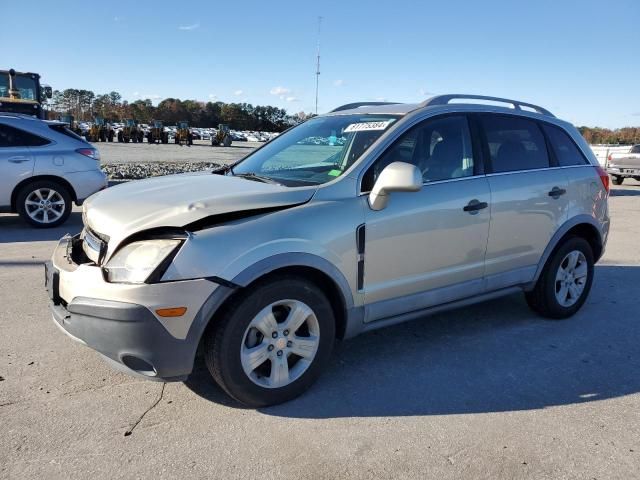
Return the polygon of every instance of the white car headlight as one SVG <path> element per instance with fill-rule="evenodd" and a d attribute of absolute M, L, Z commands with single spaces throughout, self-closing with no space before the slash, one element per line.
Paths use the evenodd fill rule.
<path fill-rule="evenodd" d="M 159 239 L 153 240 L 137 241 L 129 244 L 119 250 L 107 263 L 105 267 L 106 277 L 107 281 L 117 283 L 144 283 L 149 277 L 167 257 L 181 242 L 181 240 L 173 239 Z"/>

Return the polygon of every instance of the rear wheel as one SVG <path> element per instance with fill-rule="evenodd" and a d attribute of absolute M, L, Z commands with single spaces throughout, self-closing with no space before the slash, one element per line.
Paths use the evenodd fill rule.
<path fill-rule="evenodd" d="M 580 237 L 570 237 L 555 251 L 547 262 L 534 289 L 530 292 L 525 293 L 527 302 L 531 308 L 542 316 L 553 319 L 562 319 L 570 317 L 580 309 L 586 300 L 593 282 L 594 262 L 593 254 L 590 244 L 584 239 Z"/>
<path fill-rule="evenodd" d="M 615 185 L 622 185 L 623 181 L 624 181 L 624 177 L 616 175 L 615 175 L 613 176 L 612 177 L 612 183 Z"/>
<path fill-rule="evenodd" d="M 56 182 L 45 180 L 40 181 L 36 181 L 25 186 L 19 191 L 16 199 L 18 213 L 25 221 L 33 226 L 40 228 L 49 228 L 57 226 L 65 222 L 71 213 L 72 205 L 72 199 L 70 193 L 67 188 Z"/>
<path fill-rule="evenodd" d="M 281 403 L 299 396 L 315 381 L 328 362 L 335 337 L 335 320 L 330 303 L 319 288 L 302 278 L 290 276 L 283 276 L 258 284 L 236 299 L 223 311 L 214 328 L 209 330 L 205 339 L 205 361 L 210 372 L 217 383 L 231 396 L 240 402 L 252 407 L 259 407 Z"/>

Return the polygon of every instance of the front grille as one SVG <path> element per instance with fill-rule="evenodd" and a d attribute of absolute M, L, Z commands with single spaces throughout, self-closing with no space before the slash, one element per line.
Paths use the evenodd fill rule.
<path fill-rule="evenodd" d="M 103 236 L 92 231 L 89 227 L 85 227 L 82 234 L 83 241 L 82 246 L 83 250 L 88 258 L 96 264 L 100 265 L 103 259 L 107 249 L 107 242 L 101 238 Z"/>

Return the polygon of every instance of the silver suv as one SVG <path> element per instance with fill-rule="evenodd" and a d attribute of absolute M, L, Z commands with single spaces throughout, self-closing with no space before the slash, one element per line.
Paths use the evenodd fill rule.
<path fill-rule="evenodd" d="M 0 212 L 17 212 L 27 222 L 33 226 L 43 228 L 54 227 L 63 223 L 71 213 L 73 201 L 80 206 L 84 199 L 96 192 L 107 187 L 107 176 L 101 171 L 99 152 L 82 138 L 67 128 L 66 123 L 51 121 L 43 121 L 27 115 L 8 113 L 0 113 Z"/>
<path fill-rule="evenodd" d="M 577 130 L 541 107 L 517 101 L 476 96 L 450 95 L 434 97 L 420 104 L 350 104 L 310 120 L 275 138 L 236 164 L 213 172 L 163 177 L 120 185 L 92 196 L 84 205 L 84 230 L 78 236 L 62 238 L 45 272 L 55 323 L 75 339 L 96 350 L 118 366 L 151 379 L 183 380 L 191 373 L 199 346 L 214 380 L 234 399 L 253 407 L 279 403 L 294 398 L 310 386 L 327 364 L 334 341 L 448 309 L 522 291 L 530 307 L 542 316 L 557 319 L 569 317 L 582 308 L 592 283 L 595 263 L 602 255 L 608 235 L 608 177 Z M 483 104 L 474 100 L 502 102 L 511 108 Z"/>

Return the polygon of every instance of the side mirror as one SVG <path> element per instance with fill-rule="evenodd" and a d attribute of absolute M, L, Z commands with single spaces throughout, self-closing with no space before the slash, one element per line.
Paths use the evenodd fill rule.
<path fill-rule="evenodd" d="M 415 165 L 403 162 L 393 162 L 384 168 L 374 185 L 369 197 L 369 203 L 372 210 L 381 210 L 386 207 L 389 199 L 390 192 L 415 192 L 421 190 L 423 184 L 422 173 Z"/>
<path fill-rule="evenodd" d="M 52 87 L 48 86 L 45 86 L 44 89 L 45 94 L 46 98 L 51 99 L 52 97 Z"/>

